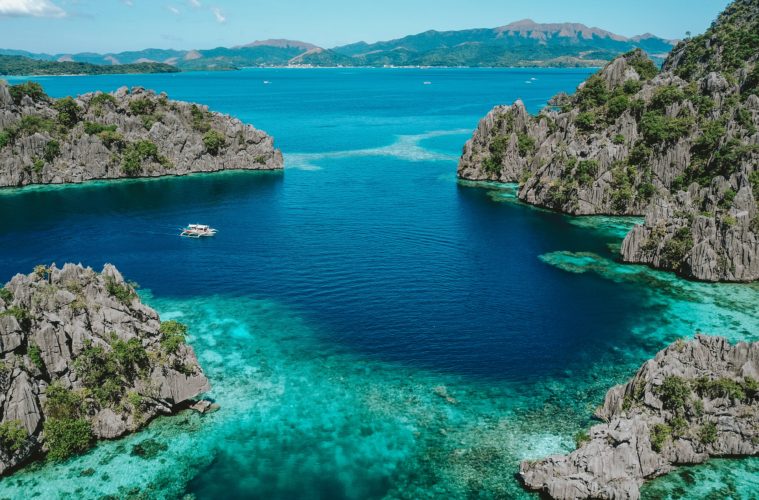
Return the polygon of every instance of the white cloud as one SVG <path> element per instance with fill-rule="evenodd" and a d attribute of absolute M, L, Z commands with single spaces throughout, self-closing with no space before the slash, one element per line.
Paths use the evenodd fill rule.
<path fill-rule="evenodd" d="M 66 16 L 66 12 L 61 8 L 53 3 L 49 0 L 0 0 L 0 16 L 21 16 L 44 17 L 62 17 Z"/>
<path fill-rule="evenodd" d="M 216 7 L 215 6 L 212 10 L 217 22 L 222 23 L 222 24 L 226 22 L 226 18 L 220 8 Z"/>
<path fill-rule="evenodd" d="M 134 5 L 132 0 L 122 0 L 122 4 L 123 3 L 128 6 L 131 7 Z"/>
<path fill-rule="evenodd" d="M 188 4 L 193 7 L 196 8 L 197 8 L 201 7 L 201 3 L 200 0 L 188 0 Z"/>
<path fill-rule="evenodd" d="M 168 6 L 168 10 L 174 14 L 176 15 L 180 15 L 181 12 L 180 11 L 177 7 L 173 6 Z"/>

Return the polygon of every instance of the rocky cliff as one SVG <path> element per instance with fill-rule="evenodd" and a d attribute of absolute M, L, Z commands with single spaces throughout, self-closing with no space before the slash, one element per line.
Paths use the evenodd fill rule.
<path fill-rule="evenodd" d="M 701 463 L 714 456 L 745 456 L 759 455 L 759 342 L 731 345 L 723 338 L 699 335 L 691 342 L 679 341 L 657 354 L 655 358 L 647 362 L 628 383 L 614 387 L 607 393 L 603 406 L 596 411 L 596 416 L 607 422 L 592 427 L 588 433 L 578 435 L 578 449 L 566 456 L 552 456 L 541 460 L 522 462 L 519 475 L 526 487 L 559 499 L 593 498 L 604 499 L 635 499 L 639 497 L 639 488 L 644 481 L 669 473 L 676 465 Z"/>
<path fill-rule="evenodd" d="M 759 96 L 759 37 L 759 0 L 738 0 L 732 3 L 705 34 L 681 43 L 668 58 L 661 73 L 640 49 L 619 57 L 583 83 L 574 95 L 558 94 L 536 117 L 529 114 L 520 100 L 513 105 L 496 107 L 483 119 L 464 149 L 457 172 L 462 179 L 520 182 L 519 198 L 526 202 L 577 215 L 610 214 L 646 216 L 645 224 L 632 230 L 622 246 L 622 257 L 627 261 L 644 263 L 706 281 L 751 281 L 759 279 Z"/>
<path fill-rule="evenodd" d="M 130 90 L 124 87 L 111 94 L 91 93 L 76 98 L 50 99 L 35 82 L 10 87 L 0 80 L 0 187 L 34 184 L 76 183 L 94 179 L 108 179 L 128 177 L 147 177 L 217 171 L 229 169 L 279 169 L 283 167 L 283 159 L 280 151 L 274 148 L 272 137 L 229 116 L 209 112 L 205 106 L 169 100 L 165 94 L 159 94 L 136 87 Z"/>
<path fill-rule="evenodd" d="M 101 274 L 80 265 L 67 264 L 62 268 L 38 266 L 30 275 L 17 275 L 0 290 L 0 463 L 0 475 L 44 453 L 54 460 L 86 450 L 95 439 L 111 439 L 139 429 L 157 415 L 172 413 L 183 403 L 210 388 L 191 347 L 184 342 L 185 326 L 175 321 L 161 322 L 155 311 L 141 303 L 133 288 L 112 265 L 106 265 Z"/>

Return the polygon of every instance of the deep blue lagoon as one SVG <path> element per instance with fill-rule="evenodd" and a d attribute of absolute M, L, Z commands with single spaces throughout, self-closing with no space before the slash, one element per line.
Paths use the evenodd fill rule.
<path fill-rule="evenodd" d="M 527 497 L 514 478 L 518 461 L 573 449 L 573 435 L 592 424 L 590 416 L 609 386 L 627 380 L 643 361 L 674 340 L 702 330 L 736 340 L 759 340 L 759 289 L 754 285 L 707 285 L 683 281 L 671 275 L 616 262 L 616 249 L 635 218 L 574 218 L 528 207 L 514 200 L 514 186 L 458 184 L 455 175 L 457 155 L 479 119 L 493 106 L 520 98 L 535 112 L 557 91 L 572 91 L 590 70 L 506 69 L 383 70 L 379 69 L 259 69 L 225 73 L 38 78 L 50 95 L 58 96 L 141 85 L 233 115 L 272 134 L 286 157 L 284 173 L 243 172 L 0 191 L 0 280 L 41 263 L 81 262 L 97 269 L 109 261 L 142 286 L 143 299 L 163 315 L 188 323 L 194 346 L 222 410 L 207 416 L 188 414 L 156 420 L 142 433 L 107 444 L 64 464 L 37 466 L 0 481 L 0 497 L 84 497 L 119 496 L 223 498 L 322 498 Z M 745 496 L 759 487 L 759 460 L 717 461 L 654 482 L 642 492 L 649 497 Z M 192 222 L 211 224 L 221 231 L 213 240 L 191 241 L 177 237 L 179 227 Z M 132 447 L 149 438 L 169 447 L 151 460 L 130 454 Z"/>

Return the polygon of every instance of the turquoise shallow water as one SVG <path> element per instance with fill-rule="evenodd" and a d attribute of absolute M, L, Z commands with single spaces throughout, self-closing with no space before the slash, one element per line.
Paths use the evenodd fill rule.
<path fill-rule="evenodd" d="M 65 463 L 34 466 L 0 482 L 0 497 L 97 498 L 106 495 L 143 497 L 252 498 L 529 498 L 513 477 L 519 460 L 572 450 L 574 433 L 592 424 L 590 416 L 610 385 L 626 381 L 643 361 L 673 340 L 703 331 L 742 341 L 759 337 L 759 288 L 754 285 L 711 285 L 688 282 L 644 267 L 618 264 L 614 252 L 634 218 L 570 218 L 519 204 L 510 185 L 456 183 L 455 160 L 470 131 L 490 106 L 522 96 L 533 111 L 557 90 L 570 90 L 587 72 L 536 70 L 257 70 L 237 73 L 43 79 L 44 86 L 54 96 L 135 83 L 168 91 L 171 97 L 200 101 L 236 115 L 274 134 L 286 157 L 285 173 L 237 173 L 0 192 L 0 276 L 5 279 L 40 262 L 77 260 L 96 267 L 110 261 L 143 286 L 142 297 L 166 318 L 176 318 L 190 325 L 191 341 L 212 383 L 211 397 L 221 405 L 220 412 L 203 416 L 187 413 L 154 421 L 144 432 L 115 442 L 102 443 L 90 453 Z M 757 460 L 717 461 L 652 482 L 643 492 L 647 498 L 751 498 L 759 477 Z M 209 242 L 177 239 L 176 227 L 195 221 L 213 224 L 221 233 Z M 155 457 L 132 455 L 134 445 L 155 444 Z"/>

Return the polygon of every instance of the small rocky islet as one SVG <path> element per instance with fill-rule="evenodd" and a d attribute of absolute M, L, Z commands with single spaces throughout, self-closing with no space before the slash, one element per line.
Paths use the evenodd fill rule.
<path fill-rule="evenodd" d="M 523 461 L 518 476 L 527 488 L 558 499 L 592 498 L 605 499 L 635 499 L 640 497 L 639 489 L 643 482 L 671 472 L 676 466 L 698 464 L 711 458 L 759 455 L 759 342 L 731 344 L 721 337 L 698 335 L 691 341 L 679 341 L 666 348 L 642 366 L 631 380 L 608 391 L 602 406 L 596 410 L 595 417 L 606 422 L 592 427 L 588 433 L 580 432 L 576 438 L 578 448 L 567 456 L 552 456 L 536 461 Z"/>
<path fill-rule="evenodd" d="M 230 116 L 212 112 L 205 106 L 168 99 L 167 95 L 136 87 L 130 89 L 123 87 L 112 93 L 95 92 L 79 96 L 54 99 L 47 96 L 39 84 L 31 82 L 11 86 L 0 80 L 0 187 L 15 187 L 33 184 L 55 184 L 78 183 L 91 180 L 176 175 L 227 170 L 276 170 L 284 168 L 282 153 L 274 147 L 272 137 Z"/>
<path fill-rule="evenodd" d="M 39 266 L 29 275 L 17 274 L 0 291 L 0 474 L 6 474 L 39 457 L 58 461 L 87 450 L 96 440 L 117 438 L 140 429 L 158 415 L 169 415 L 190 405 L 193 398 L 211 389 L 191 346 L 185 342 L 186 326 L 176 321 L 161 321 L 157 312 L 142 303 L 132 284 L 128 283 L 114 266 L 106 264 L 100 273 L 80 265 L 66 264 L 62 268 Z M 207 404 L 198 406 L 201 412 L 209 409 Z"/>
<path fill-rule="evenodd" d="M 645 215 L 645 223 L 632 229 L 622 244 L 621 255 L 626 262 L 644 263 L 698 280 L 748 282 L 759 279 L 759 41 L 759 0 L 735 0 L 704 34 L 681 42 L 667 58 L 661 70 L 639 49 L 618 57 L 582 84 L 574 95 L 559 94 L 536 116 L 529 115 L 522 102 L 494 108 L 480 123 L 472 138 L 466 144 L 457 169 L 461 179 L 518 182 L 521 201 L 575 215 Z"/>

